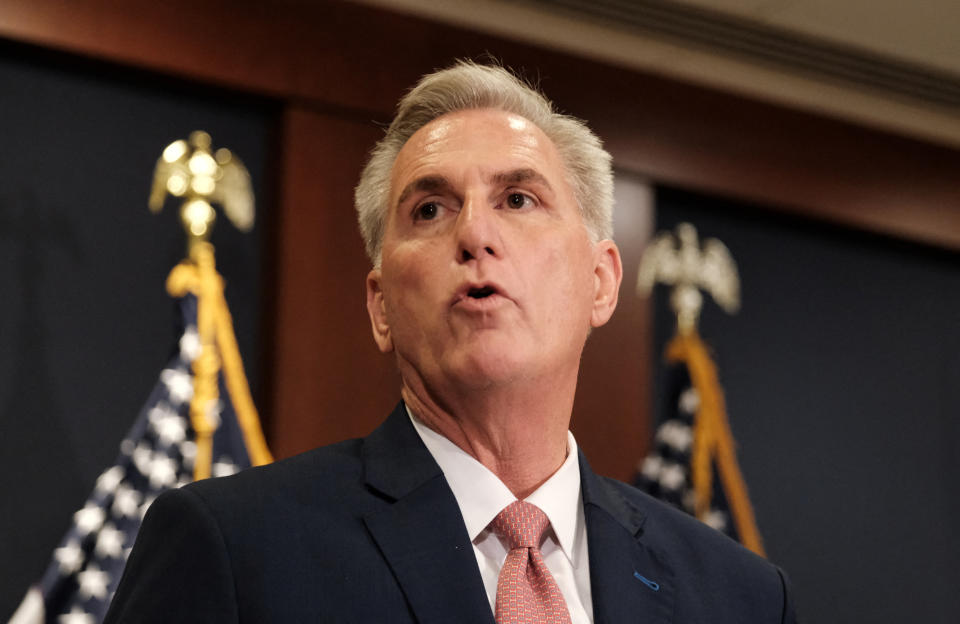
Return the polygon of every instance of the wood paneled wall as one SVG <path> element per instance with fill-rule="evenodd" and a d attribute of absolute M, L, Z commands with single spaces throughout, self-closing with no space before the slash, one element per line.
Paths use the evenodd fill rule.
<path fill-rule="evenodd" d="M 285 2 L 94 0 L 5 0 L 0 21 L 0 37 L 194 82 L 272 97 L 280 103 L 282 133 L 274 173 L 279 190 L 272 207 L 273 261 L 267 272 L 274 298 L 267 335 L 273 346 L 260 368 L 270 392 L 260 400 L 271 445 L 278 456 L 369 431 L 397 399 L 398 380 L 391 361 L 374 349 L 363 303 L 363 279 L 368 269 L 352 214 L 352 191 L 367 151 L 381 131 L 375 122 L 388 122 L 397 99 L 419 76 L 458 57 L 476 57 L 489 52 L 511 67 L 524 69 L 567 112 L 589 120 L 608 145 L 619 168 L 650 179 L 756 202 L 770 207 L 949 248 L 960 248 L 960 155 L 957 151 L 428 21 L 350 4 Z M 634 297 L 629 271 L 613 323 L 593 335 L 585 353 L 573 428 L 598 471 L 627 479 L 646 448 L 649 426 L 651 342 L 648 306 Z M 640 228 L 617 235 L 633 263 L 647 233 Z"/>

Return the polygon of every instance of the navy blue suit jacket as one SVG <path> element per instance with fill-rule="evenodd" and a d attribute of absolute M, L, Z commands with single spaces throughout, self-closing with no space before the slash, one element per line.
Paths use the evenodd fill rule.
<path fill-rule="evenodd" d="M 364 622 L 493 624 L 493 617 L 458 505 L 439 467 L 416 434 L 402 404 L 366 439 L 349 440 L 227 478 L 199 482 L 159 496 L 148 512 L 107 618 L 106 623 L 195 622 Z M 595 622 L 692 623 L 778 623 L 795 621 L 786 582 L 778 569 L 719 533 L 621 483 L 594 475 L 581 453 L 580 462 Z"/>

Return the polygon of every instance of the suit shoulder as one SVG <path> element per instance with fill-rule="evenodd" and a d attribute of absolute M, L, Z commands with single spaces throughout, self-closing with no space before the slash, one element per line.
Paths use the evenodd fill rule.
<path fill-rule="evenodd" d="M 247 469 L 230 476 L 207 479 L 183 487 L 212 507 L 217 508 L 240 506 L 250 509 L 275 505 L 280 501 L 323 500 L 341 495 L 343 490 L 355 489 L 362 481 L 362 465 L 360 456 L 363 440 L 354 439 L 318 448 L 262 466 Z"/>
<path fill-rule="evenodd" d="M 664 545 L 670 552 L 694 555 L 703 560 L 715 559 L 725 565 L 735 562 L 768 575 L 777 569 L 770 562 L 752 552 L 728 536 L 712 528 L 688 514 L 643 492 L 635 487 L 614 479 L 600 477 L 605 484 L 644 517 L 643 532 L 651 542 Z"/>
<path fill-rule="evenodd" d="M 617 497 L 640 518 L 638 540 L 673 570 L 678 584 L 677 590 L 682 597 L 678 602 L 678 614 L 683 613 L 687 621 L 705 621 L 708 613 L 716 614 L 723 608 L 742 614 L 754 614 L 749 617 L 741 617 L 740 621 L 768 621 L 771 614 L 778 616 L 777 621 L 794 622 L 795 616 L 789 582 L 782 570 L 764 558 L 752 552 L 726 535 L 708 526 L 686 513 L 656 499 L 627 484 L 607 478 L 601 478 L 609 495 Z M 711 597 L 720 597 L 716 604 Z"/>

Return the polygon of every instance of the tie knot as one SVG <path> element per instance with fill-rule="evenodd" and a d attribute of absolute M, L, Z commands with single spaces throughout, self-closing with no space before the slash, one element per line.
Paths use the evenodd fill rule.
<path fill-rule="evenodd" d="M 533 504 L 517 500 L 503 509 L 492 522 L 491 526 L 494 532 L 509 543 L 510 549 L 534 547 L 538 548 L 543 533 L 549 522 L 545 513 Z"/>

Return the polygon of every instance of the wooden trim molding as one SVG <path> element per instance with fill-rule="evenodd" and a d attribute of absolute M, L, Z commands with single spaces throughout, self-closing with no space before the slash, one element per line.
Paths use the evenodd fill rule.
<path fill-rule="evenodd" d="M 540 78 L 546 91 L 566 110 L 590 120 L 613 152 L 618 166 L 672 184 L 727 195 L 795 213 L 946 248 L 960 249 L 960 186 L 955 182 L 960 163 L 959 151 L 583 59 L 417 18 L 352 4 L 287 2 L 269 3 L 171 0 L 167 2 L 94 0 L 6 0 L 0 22 L 1 37 L 218 85 L 245 90 L 312 107 L 334 109 L 366 119 L 387 120 L 398 96 L 423 73 L 459 57 L 489 53 Z"/>

